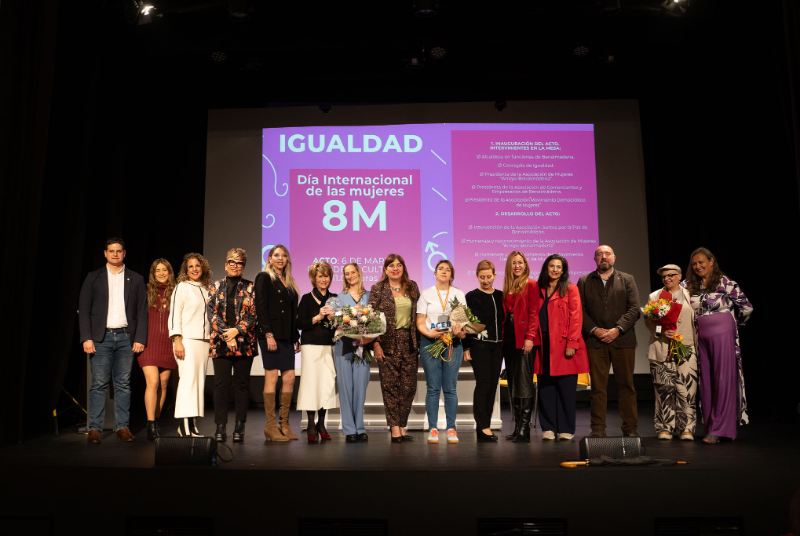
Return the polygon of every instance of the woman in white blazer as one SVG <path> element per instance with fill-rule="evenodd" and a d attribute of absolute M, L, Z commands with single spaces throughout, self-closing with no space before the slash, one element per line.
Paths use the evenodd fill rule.
<path fill-rule="evenodd" d="M 190 253 L 185 255 L 177 278 L 178 282 L 172 296 L 169 321 L 169 333 L 172 340 L 180 377 L 176 396 L 174 418 L 183 420 L 178 429 L 179 436 L 202 436 L 197 428 L 196 418 L 204 416 L 204 389 L 209 351 L 210 326 L 206 313 L 206 305 L 209 295 L 209 288 L 212 282 L 212 274 L 208 261 L 199 253 Z"/>
<path fill-rule="evenodd" d="M 679 432 L 682 440 L 692 440 L 696 425 L 697 394 L 698 384 L 698 367 L 695 340 L 694 313 L 690 303 L 690 296 L 688 291 L 680 285 L 682 274 L 680 267 L 674 264 L 668 264 L 657 270 L 665 286 L 649 294 L 648 301 L 656 301 L 661 297 L 662 293 L 666 293 L 681 306 L 676 329 L 670 329 L 646 318 L 645 323 L 650 333 L 648 356 L 656 397 L 654 420 L 658 438 L 664 440 L 672 439 L 673 433 Z M 670 342 L 678 335 L 682 336 L 682 341 L 692 354 L 679 365 L 669 355 Z"/>

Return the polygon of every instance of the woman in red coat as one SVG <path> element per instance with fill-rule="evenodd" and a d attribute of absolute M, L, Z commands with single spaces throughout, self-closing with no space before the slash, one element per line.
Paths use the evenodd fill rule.
<path fill-rule="evenodd" d="M 503 293 L 505 320 L 503 330 L 503 354 L 506 366 L 507 380 L 513 402 L 513 409 L 515 420 L 515 430 L 506 439 L 516 442 L 530 442 L 530 422 L 535 399 L 535 392 L 533 382 L 534 346 L 539 344 L 539 290 L 536 280 L 529 279 L 530 270 L 527 260 L 522 252 L 514 251 L 507 258 L 504 278 Z"/>
<path fill-rule="evenodd" d="M 537 352 L 534 369 L 538 377 L 540 402 L 539 414 L 544 440 L 553 440 L 558 433 L 558 439 L 571 440 L 574 436 L 576 424 L 576 393 L 578 374 L 589 372 L 588 354 L 581 333 L 583 312 L 577 285 L 570 283 L 567 259 L 554 253 L 545 260 L 538 280 L 539 292 L 539 329 L 542 343 Z"/>

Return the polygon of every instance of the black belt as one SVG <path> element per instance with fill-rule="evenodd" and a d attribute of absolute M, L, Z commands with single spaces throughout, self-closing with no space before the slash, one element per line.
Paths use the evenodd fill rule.
<path fill-rule="evenodd" d="M 112 333 L 116 334 L 123 333 L 128 333 L 128 329 L 129 328 L 126 327 L 122 328 L 107 328 L 106 331 L 108 333 Z"/>

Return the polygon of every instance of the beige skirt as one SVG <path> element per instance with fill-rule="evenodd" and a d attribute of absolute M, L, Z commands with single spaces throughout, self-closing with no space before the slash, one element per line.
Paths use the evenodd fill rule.
<path fill-rule="evenodd" d="M 301 376 L 296 409 L 306 411 L 315 411 L 322 409 L 338 408 L 339 406 L 335 367 L 333 353 L 334 346 L 322 345 L 301 345 Z"/>

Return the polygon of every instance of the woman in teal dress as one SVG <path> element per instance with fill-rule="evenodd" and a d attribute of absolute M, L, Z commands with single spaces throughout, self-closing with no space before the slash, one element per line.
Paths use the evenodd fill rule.
<path fill-rule="evenodd" d="M 370 377 L 370 363 L 358 357 L 362 349 L 359 340 L 343 337 L 336 342 L 334 356 L 341 414 L 342 429 L 348 443 L 367 440 L 363 414 L 367 388 Z M 358 264 L 352 263 L 345 266 L 343 272 L 344 283 L 343 290 L 337 297 L 328 300 L 327 305 L 335 312 L 341 311 L 343 306 L 367 305 L 370 293 L 364 289 L 362 272 Z"/>

